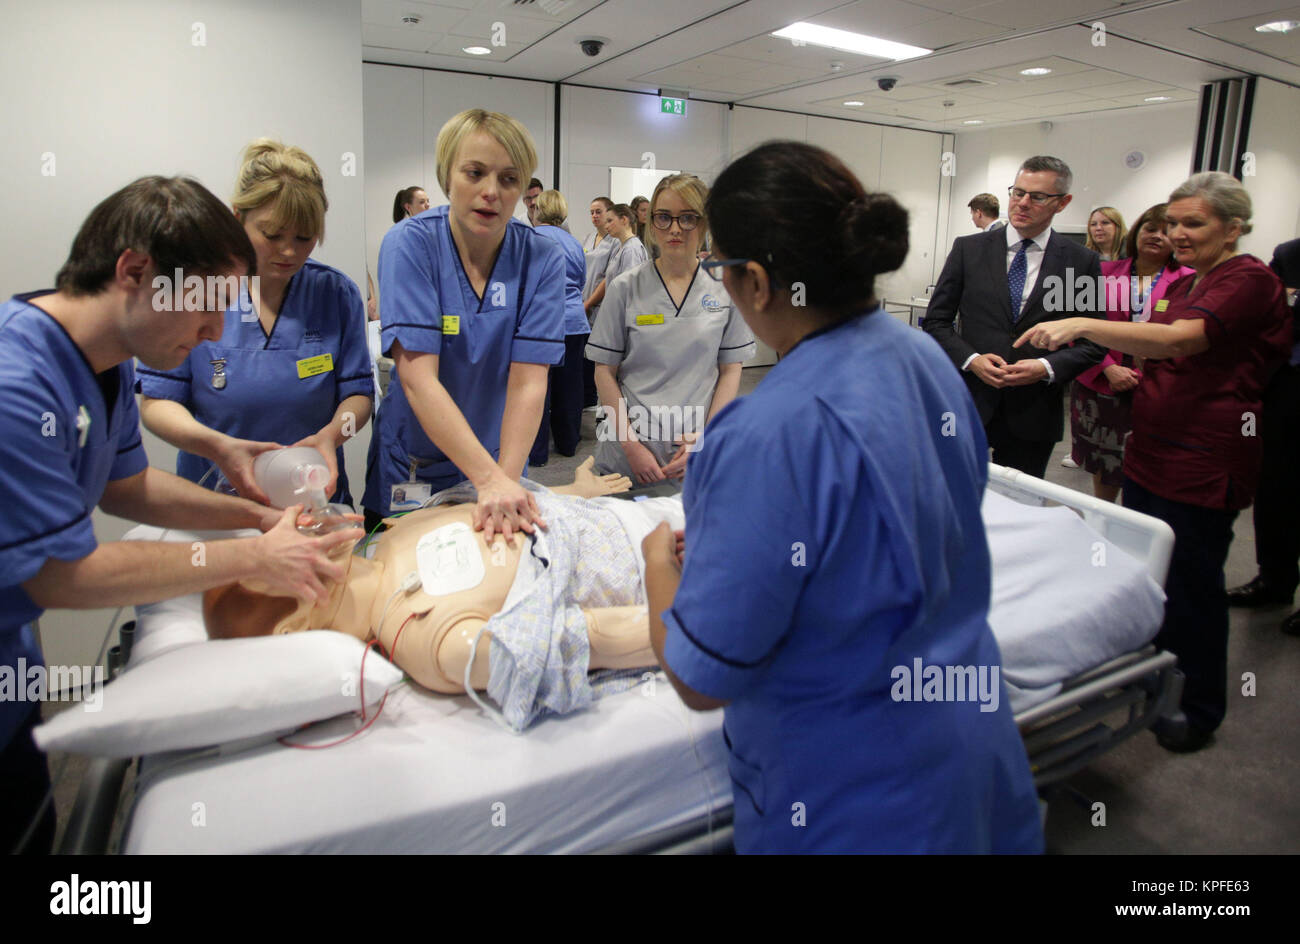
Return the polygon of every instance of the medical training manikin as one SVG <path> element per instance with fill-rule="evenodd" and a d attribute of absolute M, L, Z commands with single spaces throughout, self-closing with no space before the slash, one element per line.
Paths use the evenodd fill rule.
<path fill-rule="evenodd" d="M 335 629 L 366 641 L 376 638 L 393 662 L 423 686 L 443 694 L 485 689 L 502 706 L 507 721 L 519 731 L 540 711 L 570 711 L 589 703 L 587 670 L 626 669 L 657 665 L 649 640 L 647 610 L 635 553 L 615 514 L 588 499 L 628 490 L 630 481 L 619 475 L 595 476 L 590 458 L 576 471 L 574 484 L 533 494 L 549 528 L 533 537 L 517 535 L 512 549 L 499 536 L 490 548 L 472 527 L 473 503 L 430 507 L 390 520 L 391 526 L 377 538 L 372 559 L 347 555 L 348 572 L 323 604 L 305 604 L 290 598 L 267 596 L 238 583 L 205 592 L 203 611 L 209 635 L 214 638 L 276 634 L 311 629 Z M 494 636 L 505 645 L 489 645 Z"/>

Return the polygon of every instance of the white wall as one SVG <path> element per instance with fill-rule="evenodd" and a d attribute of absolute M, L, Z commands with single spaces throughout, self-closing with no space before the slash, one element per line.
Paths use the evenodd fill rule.
<path fill-rule="evenodd" d="M 1255 157 L 1255 174 L 1244 176 L 1243 181 L 1252 198 L 1254 215 L 1253 232 L 1241 240 L 1242 248 L 1268 262 L 1276 245 L 1300 236 L 1300 175 L 1295 167 L 1300 150 L 1300 90 L 1261 78 L 1257 83 L 1247 148 Z"/>
<path fill-rule="evenodd" d="M 242 146 L 264 134 L 304 148 L 321 165 L 330 202 L 326 238 L 314 256 L 364 283 L 360 13 L 358 0 L 280 0 L 276 3 L 177 4 L 169 0 L 135 0 L 128 4 L 106 4 L 96 0 L 65 0 L 54 4 L 6 4 L 0 54 L 0 87 L 5 90 L 5 142 L 0 151 L 0 180 L 4 181 L 5 252 L 0 253 L 0 291 L 5 296 L 51 286 L 78 226 L 96 203 L 135 178 L 153 173 L 194 175 L 223 199 L 229 198 Z M 42 640 L 50 662 L 85 664 L 94 659 L 112 611 L 51 611 L 41 620 Z M 127 523 L 95 512 L 94 523 L 99 540 L 114 540 L 126 531 Z M 175 450 L 144 434 L 152 465 L 173 469 Z M 365 452 L 356 466 L 349 450 L 348 473 L 362 480 Z M 344 154 L 355 154 L 355 176 L 344 176 Z M 54 155 L 54 175 L 42 175 L 43 154 Z M 206 45 L 195 45 L 196 21 L 202 24 Z"/>
<path fill-rule="evenodd" d="M 710 183 L 728 162 L 728 130 L 730 114 L 726 106 L 705 102 L 689 101 L 686 116 L 661 114 L 659 96 L 565 86 L 562 91 L 561 167 L 559 188 L 570 205 L 569 225 L 574 236 L 583 241 L 593 231 L 587 209 L 593 197 L 610 194 L 610 167 L 632 167 L 655 166 L 695 174 Z"/>
<path fill-rule="evenodd" d="M 941 214 L 941 163 L 945 140 L 942 134 L 737 106 L 732 114 L 731 157 L 771 139 L 791 139 L 823 147 L 845 162 L 868 190 L 887 191 L 909 210 L 910 218 L 910 251 L 902 269 L 877 280 L 877 297 L 903 299 L 924 293 L 925 286 L 933 280 L 936 234 Z"/>
<path fill-rule="evenodd" d="M 948 245 L 940 250 L 940 263 L 956 237 L 974 232 L 966 204 L 976 193 L 987 192 L 997 195 L 1006 218 L 1006 194 L 1023 159 L 1036 155 L 1053 155 L 1065 161 L 1074 173 L 1073 201 L 1056 219 L 1059 223 L 1085 225 L 1091 210 L 1100 205 L 1114 205 L 1129 225 L 1150 205 L 1165 201 L 1171 191 L 1189 176 L 1197 122 L 1197 106 L 1190 103 L 1122 111 L 1114 115 L 1055 121 L 1051 130 L 1045 130 L 1037 123 L 956 135 L 956 167 L 949 212 Z M 1146 153 L 1146 163 L 1133 171 L 1124 165 L 1123 156 L 1136 148 Z"/>

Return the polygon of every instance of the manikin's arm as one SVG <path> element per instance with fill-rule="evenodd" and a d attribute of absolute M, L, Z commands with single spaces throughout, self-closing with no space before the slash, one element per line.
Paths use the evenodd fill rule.
<path fill-rule="evenodd" d="M 574 482 L 568 485 L 552 487 L 551 491 L 558 494 L 589 498 L 594 498 L 626 491 L 631 488 L 631 480 L 619 473 L 596 476 L 593 471 L 594 463 L 594 456 L 589 456 L 575 471 Z"/>

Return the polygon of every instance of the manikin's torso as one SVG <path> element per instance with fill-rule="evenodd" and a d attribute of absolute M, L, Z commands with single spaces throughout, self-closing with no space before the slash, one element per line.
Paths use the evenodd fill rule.
<path fill-rule="evenodd" d="M 465 688 L 465 667 L 471 663 L 470 686 L 486 689 L 489 672 L 489 632 L 475 643 L 481 629 L 504 607 L 523 555 L 530 552 L 531 537 L 519 533 L 512 548 L 499 535 L 490 548 L 472 527 L 473 504 L 422 509 L 397 518 L 377 541 L 372 559 L 347 555 L 348 574 L 333 588 L 325 604 L 297 604 L 290 599 L 265 596 L 253 585 L 229 585 L 204 594 L 204 617 L 213 638 L 260 635 L 275 634 L 326 628 L 348 633 L 364 641 L 378 639 L 384 653 L 418 683 L 440 693 L 462 693 Z M 645 604 L 583 607 L 589 630 L 590 668 L 625 668 L 653 665 Z"/>
<path fill-rule="evenodd" d="M 276 625 L 275 634 L 325 626 L 365 639 L 377 638 L 392 660 L 405 668 L 421 684 L 438 691 L 462 691 L 462 683 L 444 678 L 435 668 L 440 661 L 438 651 L 420 651 L 420 647 L 468 645 L 480 629 L 503 606 L 530 539 L 525 535 L 517 535 L 512 549 L 499 535 L 490 548 L 472 526 L 473 504 L 425 508 L 397 518 L 378 543 L 371 560 L 350 556 L 350 574 L 332 593 L 328 604 L 308 611 L 301 609 Z M 470 533 L 458 542 L 460 562 L 453 551 L 444 551 L 441 569 L 454 580 L 459 576 L 475 580 L 475 564 L 481 564 L 481 579 L 468 588 L 444 592 L 437 584 L 432 560 L 438 553 L 428 545 L 459 523 Z M 401 586 L 414 573 L 415 588 L 407 593 Z M 466 560 L 465 552 L 477 555 L 477 561 Z M 486 639 L 479 644 L 486 651 Z"/>

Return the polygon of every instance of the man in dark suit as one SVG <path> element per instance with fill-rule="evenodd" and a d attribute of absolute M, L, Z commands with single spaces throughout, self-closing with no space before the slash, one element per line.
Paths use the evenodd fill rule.
<path fill-rule="evenodd" d="M 993 451 L 992 461 L 1042 478 L 1053 447 L 1064 435 L 1062 392 L 1076 375 L 1103 359 L 1106 350 L 1087 340 L 1051 353 L 1029 347 L 1011 348 L 1018 337 L 1037 322 L 1082 315 L 1104 317 L 1105 293 L 1101 291 L 1099 255 L 1051 231 L 1051 219 L 1071 202 L 1072 172 L 1062 160 L 1041 155 L 1024 161 L 1009 192 L 1009 226 L 956 239 L 931 297 L 922 326 L 943 346 L 968 383 Z M 960 315 L 960 331 L 953 322 Z"/>
<path fill-rule="evenodd" d="M 1231 605 L 1250 607 L 1290 604 L 1300 580 L 1300 495 L 1295 480 L 1300 463 L 1300 326 L 1298 322 L 1290 362 L 1280 367 L 1265 389 L 1260 429 L 1263 451 L 1260 481 L 1253 512 L 1256 539 L 1257 577 L 1245 585 L 1226 591 Z M 1288 301 L 1295 306 L 1296 289 L 1300 288 L 1300 238 L 1276 246 L 1271 266 L 1288 290 Z M 1300 610 L 1283 619 L 1281 629 L 1289 634 L 1300 635 Z"/>

